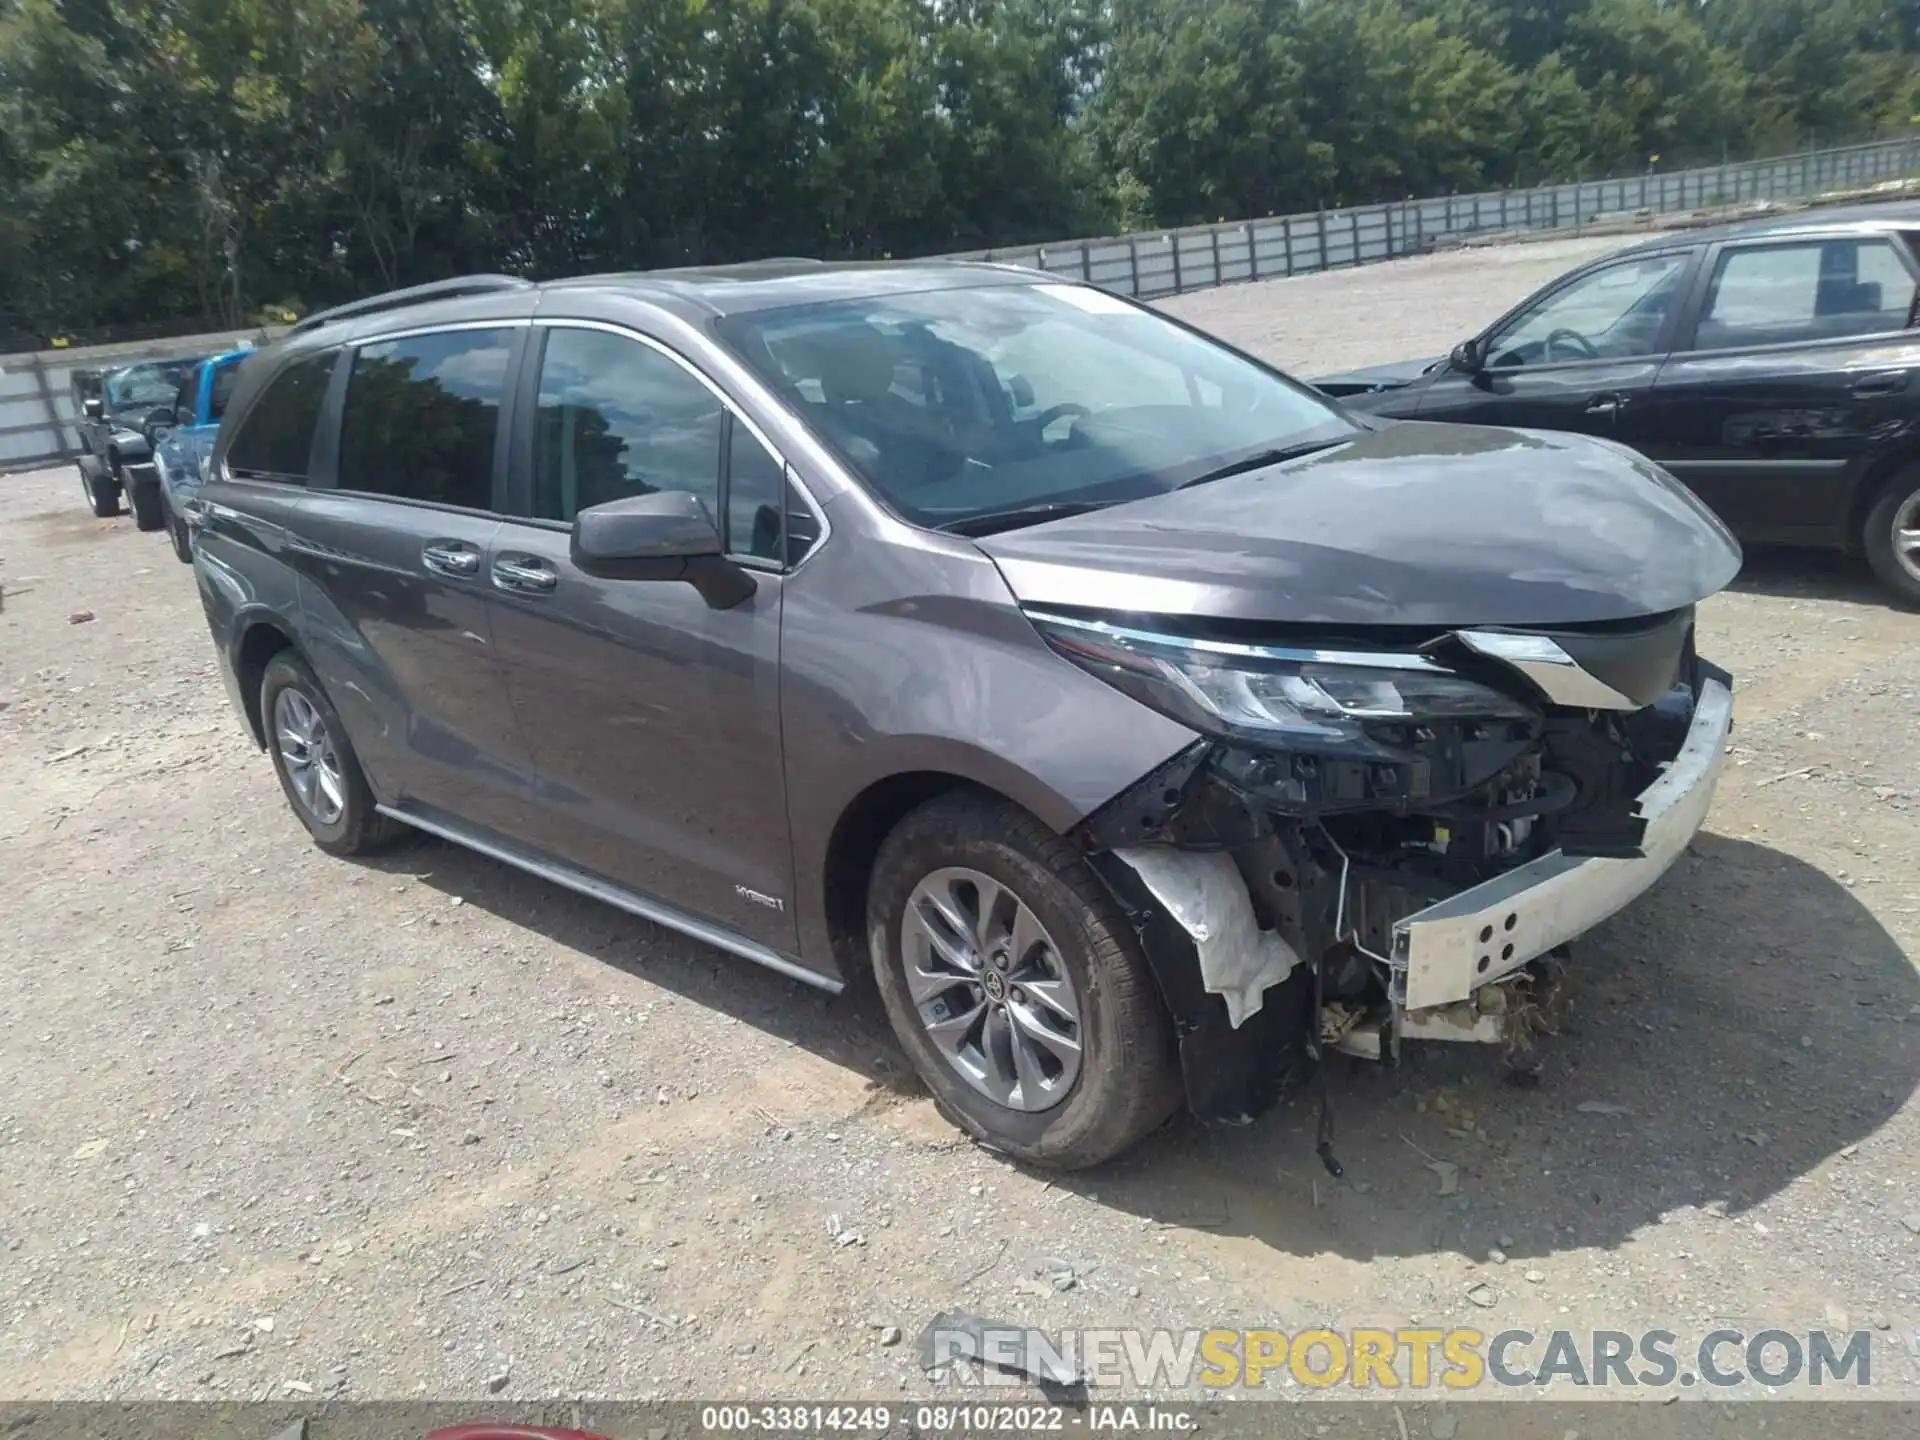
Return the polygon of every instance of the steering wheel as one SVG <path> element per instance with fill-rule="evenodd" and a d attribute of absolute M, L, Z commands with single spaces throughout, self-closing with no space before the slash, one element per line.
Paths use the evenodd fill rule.
<path fill-rule="evenodd" d="M 1069 416 L 1079 417 L 1090 415 L 1091 411 L 1087 406 L 1072 402 L 1064 402 L 1050 407 L 1028 422 L 1033 428 L 1035 436 L 1043 436 L 1045 431 L 1060 419 Z"/>
<path fill-rule="evenodd" d="M 1596 360 L 1600 358 L 1598 353 L 1586 337 L 1571 329 L 1563 327 L 1550 332 L 1544 341 L 1543 354 L 1544 358 L 1550 361 L 1554 358 L 1555 342 L 1566 341 L 1577 347 L 1580 353 L 1573 358 Z"/>

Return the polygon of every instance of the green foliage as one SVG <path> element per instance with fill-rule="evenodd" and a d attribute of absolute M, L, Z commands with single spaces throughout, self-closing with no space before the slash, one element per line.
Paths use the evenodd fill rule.
<path fill-rule="evenodd" d="M 543 274 L 709 262 L 763 255 L 898 256 L 1640 170 L 1657 154 L 1663 167 L 1904 131 L 1920 113 L 1919 0 L 698 0 L 0 0 L 0 327 L 50 332 L 168 320 L 226 323 L 477 269 Z"/>

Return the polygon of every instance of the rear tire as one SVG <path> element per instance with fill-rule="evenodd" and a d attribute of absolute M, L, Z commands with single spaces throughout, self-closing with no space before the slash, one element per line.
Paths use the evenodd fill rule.
<path fill-rule="evenodd" d="M 91 476 L 82 471 L 83 486 L 93 515 L 97 518 L 115 518 L 120 512 L 120 492 L 110 475 Z"/>
<path fill-rule="evenodd" d="M 164 503 L 158 478 L 143 480 L 127 477 L 123 482 L 130 510 L 135 520 L 136 529 L 143 532 L 160 531 L 165 526 Z"/>
<path fill-rule="evenodd" d="M 936 798 L 904 818 L 880 847 L 869 887 L 868 942 L 878 989 L 896 1035 L 945 1116 L 979 1140 L 1022 1161 L 1062 1169 L 1091 1167 L 1125 1150 L 1164 1122 L 1180 1096 L 1170 1026 L 1134 931 L 1077 849 L 1024 811 L 996 797 L 959 792 Z M 936 925 L 956 909 L 964 922 L 942 931 L 951 949 L 929 948 L 929 896 Z M 948 966 L 947 956 L 960 950 L 970 958 Z M 1024 1043 L 1027 1057 L 1017 1065 L 1012 1051 Z M 1017 1070 L 1019 1090 L 1004 1089 Z M 985 910 L 1006 918 L 990 924 Z M 1060 1044 L 1069 1033 L 1078 1049 Z M 1035 1058 L 1054 1073 L 1041 1075 Z"/>
<path fill-rule="evenodd" d="M 1880 583 L 1905 605 L 1920 606 L 1920 466 L 1906 468 L 1893 476 L 1869 511 L 1863 524 L 1862 545 L 1869 563 Z"/>
<path fill-rule="evenodd" d="M 260 712 L 275 770 L 291 808 L 323 851 L 343 857 L 370 853 L 391 842 L 402 827 L 381 814 L 338 715 L 309 666 L 292 651 L 283 649 L 266 663 L 261 681 Z"/>

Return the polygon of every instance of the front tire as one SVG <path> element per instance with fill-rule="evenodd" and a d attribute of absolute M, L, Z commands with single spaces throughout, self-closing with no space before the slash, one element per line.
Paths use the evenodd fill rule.
<path fill-rule="evenodd" d="M 165 526 L 164 503 L 158 479 L 142 480 L 127 476 L 123 483 L 137 530 L 145 532 L 159 531 Z"/>
<path fill-rule="evenodd" d="M 83 486 L 93 515 L 97 518 L 108 519 L 116 517 L 120 510 L 120 498 L 119 489 L 109 474 L 91 475 L 82 470 Z"/>
<path fill-rule="evenodd" d="M 162 498 L 164 521 L 171 545 L 177 559 L 185 564 L 192 564 L 191 536 L 185 523 L 173 509 L 163 490 Z"/>
<path fill-rule="evenodd" d="M 321 849 L 341 857 L 370 853 L 388 843 L 399 830 L 396 824 L 377 812 L 376 802 L 338 716 L 310 667 L 290 650 L 282 650 L 266 663 L 261 684 L 260 709 L 275 770 L 291 808 Z"/>
<path fill-rule="evenodd" d="M 1079 850 L 1025 812 L 998 798 L 962 792 L 935 799 L 904 818 L 881 846 L 869 887 L 868 940 L 878 988 L 895 1033 L 944 1114 L 982 1142 L 1023 1161 L 1063 1169 L 1090 1167 L 1127 1149 L 1165 1120 L 1180 1098 L 1170 1028 L 1136 935 Z"/>
<path fill-rule="evenodd" d="M 1868 512 L 1863 525 L 1862 540 L 1867 560 L 1881 584 L 1906 605 L 1920 606 L 1920 465 L 1905 469 L 1895 475 Z"/>

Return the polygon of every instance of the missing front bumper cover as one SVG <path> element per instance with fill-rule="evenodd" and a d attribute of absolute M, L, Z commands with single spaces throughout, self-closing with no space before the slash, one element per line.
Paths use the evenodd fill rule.
<path fill-rule="evenodd" d="M 1733 713 L 1730 687 L 1716 678 L 1703 681 L 1686 738 L 1678 754 L 1638 798 L 1637 811 L 1647 824 L 1639 858 L 1571 857 L 1555 851 L 1412 914 L 1394 925 L 1392 959 L 1406 1009 L 1421 1010 L 1466 999 L 1479 987 L 1570 941 L 1625 907 L 1670 868 L 1704 822 L 1723 763 Z"/>
<path fill-rule="evenodd" d="M 1515 1021 L 1500 1007 L 1517 996 L 1532 1007 L 1542 970 L 1573 939 L 1629 904 L 1674 864 L 1705 818 L 1719 776 L 1731 723 L 1731 685 L 1722 671 L 1689 659 L 1690 684 L 1621 722 L 1595 717 L 1591 763 L 1580 774 L 1582 796 L 1595 795 L 1588 821 L 1632 824 L 1638 843 L 1613 854 L 1566 853 L 1588 844 L 1571 830 L 1544 835 L 1545 853 L 1488 876 L 1498 859 L 1483 848 L 1466 858 L 1413 844 L 1403 865 L 1380 847 L 1408 823 L 1390 818 L 1371 836 L 1348 820 L 1337 845 L 1328 822 L 1286 812 L 1234 784 L 1205 743 L 1195 746 L 1088 821 L 1080 843 L 1136 924 L 1175 1026 L 1191 1108 L 1210 1119 L 1257 1114 L 1299 1059 L 1332 1049 L 1391 1058 L 1404 1038 L 1503 1043 L 1515 1055 Z M 1346 875 L 1348 837 L 1372 848 Z M 1487 813 L 1503 816 L 1511 804 L 1495 789 Z"/>

